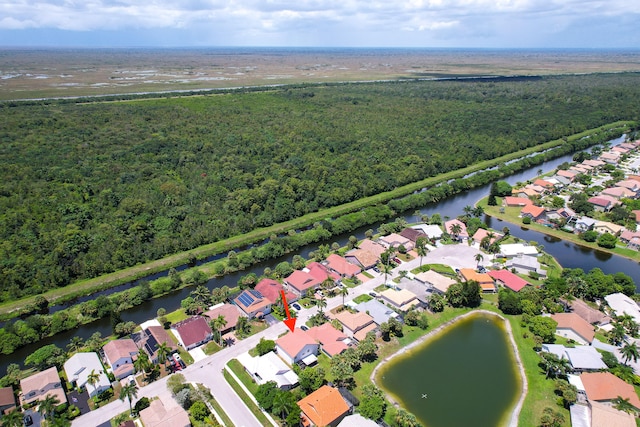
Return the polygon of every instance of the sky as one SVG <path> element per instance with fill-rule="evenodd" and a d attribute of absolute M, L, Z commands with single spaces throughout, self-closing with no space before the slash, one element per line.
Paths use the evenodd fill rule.
<path fill-rule="evenodd" d="M 410 47 L 457 48 L 640 48 L 640 0 L 326 0 L 0 0 L 0 46 L 65 47 L 195 47 L 220 46 Z"/>

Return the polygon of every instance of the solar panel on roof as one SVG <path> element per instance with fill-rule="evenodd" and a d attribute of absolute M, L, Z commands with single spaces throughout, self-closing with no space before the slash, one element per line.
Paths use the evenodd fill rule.
<path fill-rule="evenodd" d="M 263 296 L 259 291 L 252 289 L 248 291 L 254 296 L 259 299 L 262 299 L 263 297 Z"/>
<path fill-rule="evenodd" d="M 254 299 L 247 293 L 242 293 L 238 298 L 238 299 L 245 307 L 249 307 L 254 301 Z"/>

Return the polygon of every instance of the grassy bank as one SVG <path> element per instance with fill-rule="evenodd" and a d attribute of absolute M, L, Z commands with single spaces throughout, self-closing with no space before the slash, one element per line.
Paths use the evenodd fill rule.
<path fill-rule="evenodd" d="M 263 427 L 272 427 L 272 425 L 264 415 L 258 407 L 249 397 L 232 376 L 225 370 L 223 372 L 225 379 L 232 388 L 236 394 L 240 397 L 243 402 L 252 412 L 256 417 Z"/>

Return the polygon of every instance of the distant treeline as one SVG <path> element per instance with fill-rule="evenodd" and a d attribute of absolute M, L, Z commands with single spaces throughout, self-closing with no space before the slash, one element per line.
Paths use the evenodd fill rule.
<path fill-rule="evenodd" d="M 0 303 L 161 257 L 354 200 L 590 128 L 624 119 L 638 120 L 639 74 L 611 74 L 500 81 L 423 81 L 272 88 L 268 91 L 235 91 L 216 96 L 203 96 L 124 102 L 77 103 L 52 101 L 0 104 L 0 162 Z M 460 179 L 388 205 L 393 211 L 404 210 L 470 187 Z"/>

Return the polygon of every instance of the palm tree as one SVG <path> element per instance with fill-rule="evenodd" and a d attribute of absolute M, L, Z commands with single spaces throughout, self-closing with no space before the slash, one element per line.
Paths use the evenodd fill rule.
<path fill-rule="evenodd" d="M 462 229 L 461 225 L 457 223 L 456 223 L 451 226 L 449 231 L 455 236 L 456 240 L 459 238 L 459 234 L 461 233 Z"/>
<path fill-rule="evenodd" d="M 15 409 L 2 417 L 2 425 L 8 427 L 23 427 L 23 417 L 22 413 Z"/>
<path fill-rule="evenodd" d="M 339 295 L 341 295 L 343 298 L 343 306 L 345 302 L 345 298 L 349 293 L 349 289 L 345 286 L 344 286 L 340 288 Z"/>
<path fill-rule="evenodd" d="M 323 315 L 323 308 L 327 307 L 327 302 L 325 297 L 323 295 L 321 298 L 316 300 L 316 306 L 317 304 L 319 314 Z"/>
<path fill-rule="evenodd" d="M 610 343 L 617 346 L 621 344 L 624 340 L 626 333 L 624 328 L 622 324 L 618 322 L 615 322 L 612 329 L 608 333 L 608 338 Z"/>
<path fill-rule="evenodd" d="M 236 326 L 237 336 L 242 337 L 248 332 L 250 328 L 250 324 L 248 322 L 248 318 L 244 316 L 240 316 L 238 319 Z"/>
<path fill-rule="evenodd" d="M 100 377 L 99 373 L 96 373 L 94 368 L 89 375 L 87 377 L 87 384 L 91 385 L 93 388 L 94 393 L 97 389 L 96 384 L 100 381 Z"/>
<path fill-rule="evenodd" d="M 212 298 L 211 293 L 207 287 L 202 285 L 198 285 L 190 294 L 198 304 L 202 307 L 209 307 Z"/>
<path fill-rule="evenodd" d="M 334 281 L 331 277 L 328 277 L 321 283 L 320 288 L 326 291 L 333 288 L 335 286 L 335 282 Z"/>
<path fill-rule="evenodd" d="M 626 412 L 627 413 L 632 413 L 636 411 L 636 408 L 630 403 L 630 399 L 628 398 L 623 398 L 619 396 L 613 400 L 614 406 L 615 409 Z"/>
<path fill-rule="evenodd" d="M 620 352 L 627 365 L 629 361 L 633 359 L 634 362 L 637 362 L 640 357 L 639 353 L 638 348 L 635 343 L 631 342 L 627 342 L 620 350 Z"/>
<path fill-rule="evenodd" d="M 123 400 L 128 399 L 130 407 L 130 414 L 133 415 L 132 404 L 132 399 L 137 397 L 138 387 L 134 384 L 127 382 L 120 391 L 119 398 L 122 402 Z"/>
<path fill-rule="evenodd" d="M 416 252 L 417 254 L 420 258 L 420 269 L 423 261 L 423 257 L 427 255 L 428 251 L 426 245 L 426 239 L 424 238 L 418 238 L 416 241 Z"/>
<path fill-rule="evenodd" d="M 273 401 L 272 412 L 277 415 L 282 419 L 283 421 L 292 409 L 292 404 L 290 396 L 292 396 L 288 393 L 278 393 L 275 397 Z"/>
<path fill-rule="evenodd" d="M 222 330 L 227 324 L 228 323 L 223 315 L 219 315 L 217 318 L 213 319 L 213 323 L 215 327 L 215 328 L 218 332 L 219 340 L 219 344 L 222 348 Z"/>
<path fill-rule="evenodd" d="M 84 342 L 82 338 L 77 336 L 74 336 L 67 345 L 67 349 L 69 353 L 74 353 L 78 351 L 84 346 Z"/>
<path fill-rule="evenodd" d="M 59 399 L 55 396 L 51 395 L 47 395 L 43 400 L 39 401 L 38 407 L 38 411 L 45 419 L 49 419 L 52 416 L 55 409 L 60 403 Z"/>
<path fill-rule="evenodd" d="M 150 362 L 148 354 L 144 351 L 140 351 L 135 361 L 134 359 L 133 365 L 136 372 L 145 372 L 149 369 L 150 365 Z"/>
<path fill-rule="evenodd" d="M 481 260 L 482 262 L 484 258 L 482 254 L 481 253 L 477 253 L 474 258 L 477 262 L 477 268 L 479 267 Z"/>
<path fill-rule="evenodd" d="M 156 350 L 158 363 L 164 363 L 165 365 L 165 372 L 167 368 L 167 362 L 169 361 L 169 357 L 172 351 L 169 347 L 166 341 L 165 342 L 159 343 Z"/>
<path fill-rule="evenodd" d="M 463 207 L 463 212 L 466 214 L 464 215 L 470 216 L 473 212 L 473 207 L 471 205 L 467 205 Z"/>
<path fill-rule="evenodd" d="M 405 427 L 417 427 L 421 426 L 420 422 L 417 419 L 413 414 L 407 411 L 402 408 L 399 408 L 396 414 L 395 421 L 398 426 Z"/>

